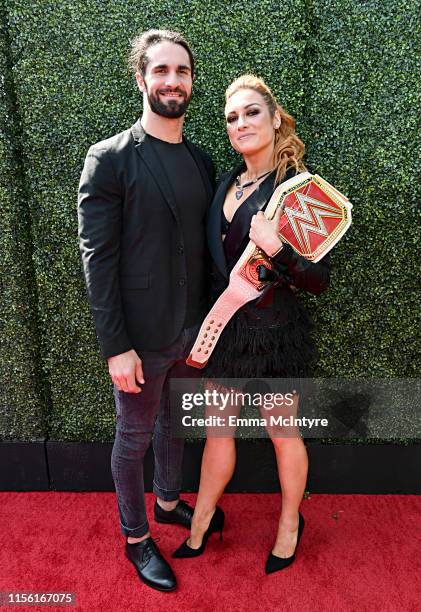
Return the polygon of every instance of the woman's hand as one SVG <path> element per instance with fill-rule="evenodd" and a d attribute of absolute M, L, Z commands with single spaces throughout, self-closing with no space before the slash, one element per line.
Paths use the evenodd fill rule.
<path fill-rule="evenodd" d="M 270 257 L 279 251 L 282 247 L 283 243 L 279 237 L 278 230 L 280 217 L 283 211 L 281 206 L 279 207 L 273 219 L 269 220 L 265 217 L 264 213 L 260 211 L 252 217 L 249 236 L 252 241 Z"/>

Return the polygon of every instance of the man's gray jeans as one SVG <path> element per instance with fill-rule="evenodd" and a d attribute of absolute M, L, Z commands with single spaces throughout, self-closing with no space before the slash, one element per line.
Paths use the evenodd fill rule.
<path fill-rule="evenodd" d="M 124 535 L 134 537 L 143 537 L 149 530 L 145 504 L 143 470 L 144 457 L 152 439 L 155 462 L 153 489 L 155 495 L 166 501 L 178 500 L 182 482 L 182 462 L 184 446 L 184 438 L 171 438 L 171 424 L 169 398 L 169 382 L 171 378 L 193 378 L 198 375 L 198 371 L 186 365 L 185 361 L 197 335 L 200 325 L 183 330 L 174 343 L 165 349 L 158 351 L 142 351 L 140 355 L 142 363 L 145 382 L 140 393 L 127 393 L 119 390 L 114 386 L 114 393 L 116 409 L 116 432 L 111 461 L 111 465 L 117 496 L 121 530 Z"/>

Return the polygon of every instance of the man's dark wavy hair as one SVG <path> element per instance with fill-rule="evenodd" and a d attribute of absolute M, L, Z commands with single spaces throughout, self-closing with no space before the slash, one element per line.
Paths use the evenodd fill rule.
<path fill-rule="evenodd" d="M 129 52 L 128 61 L 129 67 L 134 73 L 139 72 L 144 76 L 145 75 L 148 62 L 147 50 L 152 46 L 161 42 L 166 41 L 182 46 L 188 53 L 190 60 L 192 77 L 194 74 L 194 60 L 192 52 L 187 42 L 181 33 L 166 30 L 151 29 L 133 38 L 131 42 L 131 47 Z"/>

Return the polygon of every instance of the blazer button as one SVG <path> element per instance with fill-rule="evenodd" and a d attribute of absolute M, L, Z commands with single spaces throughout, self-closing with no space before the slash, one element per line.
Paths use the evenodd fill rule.
<path fill-rule="evenodd" d="M 181 245 L 178 249 L 178 253 L 181 255 L 184 254 L 184 249 Z"/>
<path fill-rule="evenodd" d="M 182 278 L 179 281 L 179 286 L 184 286 L 186 283 L 186 279 Z"/>

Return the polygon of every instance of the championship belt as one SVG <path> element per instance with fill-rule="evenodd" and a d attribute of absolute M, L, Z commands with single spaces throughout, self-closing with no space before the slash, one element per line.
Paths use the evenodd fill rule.
<path fill-rule="evenodd" d="M 289 244 L 297 253 L 314 263 L 318 262 L 340 239 L 350 226 L 352 205 L 347 198 L 319 176 L 304 172 L 280 184 L 273 194 L 266 208 L 265 215 L 269 220 L 273 219 L 279 206 L 284 209 L 280 217 L 278 233 L 282 241 Z M 246 303 L 259 297 L 260 293 L 269 282 L 260 280 L 258 267 L 262 265 L 268 269 L 273 269 L 273 265 L 269 257 L 251 241 L 230 273 L 229 285 L 217 300 L 205 319 L 186 363 L 197 368 L 203 368 L 208 361 L 222 331 L 236 311 Z"/>

